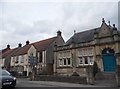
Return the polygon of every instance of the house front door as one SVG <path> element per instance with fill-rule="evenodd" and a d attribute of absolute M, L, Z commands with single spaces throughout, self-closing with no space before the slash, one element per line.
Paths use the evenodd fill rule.
<path fill-rule="evenodd" d="M 104 71 L 107 72 L 115 72 L 116 68 L 116 56 L 115 58 L 114 54 L 109 54 L 111 53 L 107 54 L 104 54 L 103 57 L 103 61 Z"/>
<path fill-rule="evenodd" d="M 115 72 L 116 68 L 116 58 L 114 50 L 110 48 L 105 48 L 102 52 L 103 66 L 105 72 Z"/>

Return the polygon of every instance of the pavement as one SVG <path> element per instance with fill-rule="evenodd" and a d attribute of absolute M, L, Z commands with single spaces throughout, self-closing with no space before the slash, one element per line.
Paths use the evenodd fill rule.
<path fill-rule="evenodd" d="M 97 80 L 96 82 L 95 80 L 95 85 L 100 86 L 113 87 L 117 87 L 117 84 L 115 80 Z"/>
<path fill-rule="evenodd" d="M 26 82 L 30 85 L 39 85 L 47 87 L 116 87 L 115 82 L 111 80 L 112 81 L 108 80 L 105 80 L 95 81 L 95 84 L 93 85 L 79 84 L 73 83 L 59 82 L 43 81 L 30 81 L 29 78 L 25 78 L 19 79 L 19 77 L 17 83 L 20 83 L 18 84 L 22 83 L 26 83 Z"/>

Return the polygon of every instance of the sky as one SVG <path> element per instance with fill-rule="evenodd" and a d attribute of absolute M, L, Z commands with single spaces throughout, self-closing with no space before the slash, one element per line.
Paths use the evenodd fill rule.
<path fill-rule="evenodd" d="M 98 27 L 100 27 L 102 22 L 102 18 L 105 18 L 107 25 L 109 20 L 110 21 L 112 26 L 112 24 L 116 24 L 116 27 L 118 27 L 118 0 L 105 0 L 107 1 L 101 0 L 89 0 L 89 3 L 88 0 L 40 0 L 0 0 L 0 46 L 2 49 L 5 48 L 8 43 L 12 48 L 17 47 L 20 42 L 24 46 L 26 41 L 29 40 L 31 44 L 32 43 L 38 41 L 56 36 L 58 34 L 56 33 L 59 29 L 62 33 L 62 36 L 66 42 L 74 33 L 74 29 L 77 32 L 79 32 L 87 30 Z"/>

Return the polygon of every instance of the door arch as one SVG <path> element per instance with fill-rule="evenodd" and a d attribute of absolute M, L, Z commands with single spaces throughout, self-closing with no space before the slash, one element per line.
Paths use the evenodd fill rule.
<path fill-rule="evenodd" d="M 103 68 L 105 72 L 115 72 L 116 68 L 116 59 L 114 50 L 110 48 L 105 48 L 102 52 Z"/>

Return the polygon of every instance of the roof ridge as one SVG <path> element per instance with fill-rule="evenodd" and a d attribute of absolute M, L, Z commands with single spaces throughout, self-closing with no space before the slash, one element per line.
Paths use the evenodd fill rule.
<path fill-rule="evenodd" d="M 13 54 L 12 53 L 15 49 L 16 48 L 12 49 L 11 49 L 2 54 L 2 58 L 3 57 Z"/>
<path fill-rule="evenodd" d="M 51 40 L 49 39 L 57 38 L 57 36 L 53 36 L 55 37 L 48 38 L 38 41 L 31 43 L 31 45 L 37 43 L 44 41 Z"/>
<path fill-rule="evenodd" d="M 31 45 L 35 45 L 34 46 L 40 43 L 40 44 L 44 42 L 42 41 L 45 41 L 56 38 L 57 37 L 52 37 L 50 38 L 38 41 L 25 45 L 23 47 L 19 47 L 21 48 L 15 53 L 13 54 L 18 55 L 22 55 L 26 53 L 31 46 Z M 24 51 L 24 52 L 23 53 L 23 51 Z"/>
<path fill-rule="evenodd" d="M 92 29 L 81 31 L 75 34 L 77 34 L 82 33 L 90 31 L 101 28 L 99 27 L 97 27 Z"/>
<path fill-rule="evenodd" d="M 78 43 L 92 41 L 93 39 L 93 35 L 91 34 L 94 34 L 95 30 L 95 28 L 98 32 L 100 28 L 101 27 L 98 27 L 94 28 L 87 30 L 76 33 L 72 36 L 71 35 L 70 39 L 68 39 L 66 43 L 63 45 L 67 45 L 71 44 L 72 38 L 74 38 L 75 43 Z M 87 35 L 87 39 L 86 37 Z M 78 38 L 78 36 L 79 36 L 79 37 Z"/>

